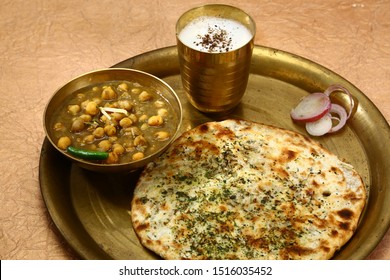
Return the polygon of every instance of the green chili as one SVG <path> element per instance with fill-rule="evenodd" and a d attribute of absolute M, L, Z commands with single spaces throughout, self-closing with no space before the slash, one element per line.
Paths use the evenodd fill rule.
<path fill-rule="evenodd" d="M 77 148 L 72 146 L 70 146 L 67 148 L 67 152 L 76 157 L 87 160 L 102 160 L 107 159 L 109 154 L 108 152 L 100 151 L 95 151 Z"/>

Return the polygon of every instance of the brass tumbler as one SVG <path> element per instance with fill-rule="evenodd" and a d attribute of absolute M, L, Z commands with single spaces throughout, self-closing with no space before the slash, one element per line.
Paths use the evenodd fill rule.
<path fill-rule="evenodd" d="M 177 44 L 181 75 L 183 86 L 191 104 L 200 111 L 206 113 L 225 113 L 230 111 L 236 107 L 240 102 L 245 92 L 247 86 L 254 43 L 254 38 L 256 30 L 256 25 L 252 18 L 242 10 L 231 6 L 219 4 L 211 4 L 192 9 L 183 14 L 179 19 L 176 25 L 176 32 Z M 249 39 L 243 39 L 245 40 L 238 48 L 228 49 L 229 50 L 220 48 L 215 51 L 194 49 L 196 48 L 187 42 L 183 42 L 180 36 L 181 31 L 190 23 L 200 17 L 203 18 L 210 17 L 233 20 L 245 26 L 249 32 Z M 200 34 L 193 33 L 194 41 L 200 37 Z M 215 28 L 214 25 L 209 28 Z M 233 33 L 237 31 L 230 31 Z"/>

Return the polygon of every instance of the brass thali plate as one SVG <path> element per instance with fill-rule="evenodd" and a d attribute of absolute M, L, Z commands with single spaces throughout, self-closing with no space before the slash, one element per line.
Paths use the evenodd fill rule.
<path fill-rule="evenodd" d="M 254 50 L 248 87 L 242 102 L 228 117 L 245 119 L 286 128 L 306 135 L 304 127 L 293 122 L 289 116 L 290 109 L 295 106 L 299 99 L 311 92 L 322 91 L 332 84 L 340 84 L 348 88 L 354 97 L 357 107 L 347 125 L 339 133 L 316 138 L 325 147 L 354 166 L 361 175 L 365 184 L 369 190 L 369 199 L 358 228 L 351 240 L 335 255 L 334 259 L 364 259 L 372 252 L 383 237 L 390 226 L 390 212 L 388 208 L 390 202 L 390 126 L 375 106 L 362 92 L 349 82 L 335 73 L 313 62 L 298 56 L 278 50 L 260 46 L 256 46 Z M 156 255 L 141 246 L 132 228 L 129 211 L 132 194 L 139 172 L 130 173 L 126 175 L 98 174 L 80 168 L 64 158 L 45 140 L 42 147 L 40 162 L 40 184 L 43 197 L 50 215 L 63 237 L 82 259 L 156 259 Z M 214 119 L 195 110 L 187 101 L 181 85 L 176 47 L 172 46 L 142 54 L 112 66 L 138 69 L 151 73 L 163 79 L 176 90 L 183 104 L 184 114 L 182 132 L 202 123 Z M 337 102 L 345 102 L 341 96 Z"/>

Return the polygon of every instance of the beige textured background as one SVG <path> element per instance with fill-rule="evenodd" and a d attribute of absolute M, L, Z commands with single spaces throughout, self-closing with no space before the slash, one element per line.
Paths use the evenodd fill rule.
<path fill-rule="evenodd" d="M 221 1 L 169 1 L 157 0 L 141 1 L 119 0 L 91 1 L 61 0 L 52 1 L 36 0 L 0 0 L 0 156 L 0 259 L 71 259 L 78 258 L 64 242 L 48 215 L 41 196 L 38 177 L 40 149 L 44 138 L 42 119 L 44 107 L 55 90 L 71 78 L 88 71 L 109 66 L 144 52 L 175 44 L 174 25 L 179 16 L 191 7 L 206 3 L 222 3 Z M 256 43 L 294 53 L 314 61 L 332 70 L 351 82 L 367 95 L 376 105 L 390 122 L 390 0 L 315 0 L 229 1 L 224 3 L 235 5 L 250 13 L 257 23 Z M 390 259 L 390 231 L 369 258 L 374 259 Z"/>

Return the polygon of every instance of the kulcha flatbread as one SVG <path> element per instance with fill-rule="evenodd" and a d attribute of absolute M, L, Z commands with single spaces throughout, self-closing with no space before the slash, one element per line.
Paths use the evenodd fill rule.
<path fill-rule="evenodd" d="M 135 188 L 132 204 L 131 218 L 135 231 L 143 245 L 166 259 L 329 259 L 353 236 L 366 201 L 366 190 L 361 178 L 351 165 L 344 162 L 314 141 L 295 132 L 275 127 L 252 122 L 228 119 L 224 121 L 206 123 L 186 132 L 157 160 L 144 169 Z"/>

